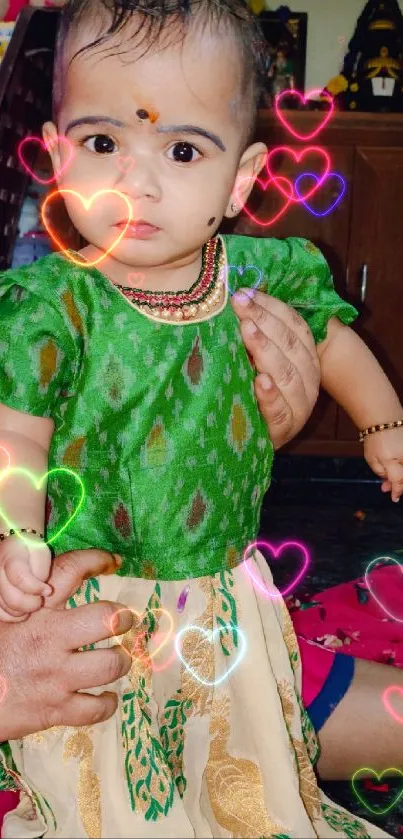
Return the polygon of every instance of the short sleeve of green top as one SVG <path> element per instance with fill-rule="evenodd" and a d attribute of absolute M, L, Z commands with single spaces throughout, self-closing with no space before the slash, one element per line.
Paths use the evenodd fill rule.
<path fill-rule="evenodd" d="M 254 286 L 294 307 L 309 325 L 316 343 L 325 340 L 327 333 L 327 325 L 331 317 L 335 317 L 347 325 L 354 321 L 358 315 L 358 311 L 351 305 L 343 300 L 335 290 L 329 265 L 320 250 L 311 242 L 302 238 L 290 237 L 283 240 L 272 238 L 254 238 L 246 236 L 223 236 L 227 249 L 229 268 L 229 282 L 232 292 L 238 288 Z"/>
<path fill-rule="evenodd" d="M 55 298 L 54 306 L 38 285 L 37 293 L 35 287 L 36 277 L 30 265 L 0 274 L 0 400 L 13 409 L 33 415 L 45 417 L 52 417 L 58 398 L 63 391 L 68 396 L 74 385 L 77 352 L 75 342 L 66 325 L 66 320 L 61 317 L 59 301 Z M 52 267 L 50 263 L 48 282 L 52 286 Z"/>

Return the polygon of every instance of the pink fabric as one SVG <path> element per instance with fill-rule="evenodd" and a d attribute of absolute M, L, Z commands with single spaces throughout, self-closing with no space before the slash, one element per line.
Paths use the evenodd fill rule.
<path fill-rule="evenodd" d="M 403 668 L 403 564 L 382 565 L 380 562 L 368 576 L 369 587 L 363 578 L 330 588 L 301 604 L 297 598 L 288 598 L 287 602 L 299 643 L 303 666 L 303 701 L 306 706 L 310 704 L 320 691 L 329 673 L 335 652 Z"/>
<path fill-rule="evenodd" d="M 17 806 L 19 799 L 19 794 L 14 792 L 0 792 L 0 831 L 2 826 L 4 817 L 7 812 L 13 809 Z"/>

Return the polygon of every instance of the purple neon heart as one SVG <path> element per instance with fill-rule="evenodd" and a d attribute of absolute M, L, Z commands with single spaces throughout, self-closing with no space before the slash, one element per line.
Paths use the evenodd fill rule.
<path fill-rule="evenodd" d="M 234 293 L 229 282 L 229 274 L 231 269 L 233 269 L 242 277 L 246 270 L 255 270 L 258 274 L 258 278 L 254 285 L 250 287 L 250 290 L 254 290 L 261 284 L 263 277 L 263 271 L 255 265 L 249 264 L 245 266 L 237 266 L 230 263 L 227 267 L 227 272 L 224 271 L 224 283 L 228 286 L 228 290 L 232 297 Z"/>
<path fill-rule="evenodd" d="M 309 212 L 317 217 L 323 217 L 330 213 L 338 204 L 341 200 L 346 190 L 346 183 L 344 178 L 338 173 L 334 172 L 330 172 L 323 183 L 329 180 L 329 178 L 336 178 L 342 185 L 341 191 L 329 208 L 322 212 L 317 212 L 311 208 L 305 200 L 301 200 L 303 204 Z M 295 190 L 299 198 L 301 198 L 298 188 L 299 181 L 304 178 L 309 177 L 314 178 L 318 184 L 320 178 L 314 173 L 303 173 L 295 180 Z"/>

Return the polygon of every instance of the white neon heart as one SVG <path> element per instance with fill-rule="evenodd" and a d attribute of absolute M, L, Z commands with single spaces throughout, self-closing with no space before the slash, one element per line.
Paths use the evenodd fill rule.
<path fill-rule="evenodd" d="M 240 662 L 243 657 L 246 650 L 246 639 L 245 635 L 241 629 L 236 627 L 231 624 L 225 624 L 222 626 L 218 627 L 211 631 L 197 626 L 191 625 L 185 627 L 176 634 L 175 641 L 175 647 L 178 657 L 192 676 L 201 683 L 209 687 L 216 686 L 225 680 Z M 179 642 L 181 637 L 186 633 L 190 631 L 196 631 L 203 634 L 211 644 L 214 642 L 214 637 L 217 633 L 228 628 L 233 632 L 236 631 L 242 642 L 242 648 L 238 651 L 238 655 L 227 671 L 219 678 L 211 681 L 203 679 L 200 676 L 187 662 L 182 655 Z"/>

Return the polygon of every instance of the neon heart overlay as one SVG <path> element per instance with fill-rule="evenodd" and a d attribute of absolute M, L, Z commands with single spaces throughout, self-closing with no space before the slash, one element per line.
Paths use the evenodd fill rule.
<path fill-rule="evenodd" d="M 317 217 L 323 217 L 327 215 L 338 205 L 345 193 L 346 189 L 346 183 L 344 178 L 338 173 L 330 171 L 325 182 L 332 178 L 337 178 L 342 185 L 342 189 L 340 193 L 333 202 L 328 209 L 322 212 L 318 212 L 309 206 L 305 199 L 302 199 L 302 203 L 311 214 Z M 298 188 L 300 180 L 307 177 L 313 178 L 318 181 L 317 175 L 313 173 L 303 173 L 295 180 L 295 189 L 298 196 L 301 197 Z"/>
<path fill-rule="evenodd" d="M 181 592 L 178 598 L 177 605 L 177 611 L 181 613 L 182 612 L 183 612 L 185 607 L 188 596 L 190 590 L 190 586 L 186 586 Z"/>
<path fill-rule="evenodd" d="M 275 97 L 275 111 L 278 118 L 287 130 L 290 133 L 296 138 L 305 141 L 310 141 L 321 132 L 332 116 L 334 111 L 334 101 L 330 94 L 320 89 L 311 90 L 306 96 L 297 90 L 289 89 L 282 92 Z M 306 104 L 317 93 L 321 93 L 321 99 L 326 98 L 330 105 L 330 109 L 323 114 L 323 118 L 318 127 L 310 133 L 306 134 L 298 133 L 289 122 L 285 114 L 281 109 L 281 102 L 284 97 L 297 97 L 302 104 Z"/>
<path fill-rule="evenodd" d="M 392 706 L 389 700 L 389 694 L 394 693 L 398 694 L 403 698 L 403 687 L 396 685 L 392 685 L 385 689 L 382 695 L 382 700 L 385 707 L 389 714 L 398 722 L 403 723 L 403 715 L 398 714 Z"/>
<path fill-rule="evenodd" d="M 302 201 L 307 201 L 311 196 L 315 194 L 327 177 L 330 170 L 330 157 L 324 148 L 317 146 L 309 146 L 300 151 L 295 151 L 292 147 L 280 146 L 272 149 L 268 154 L 266 158 L 266 169 L 269 175 L 270 180 L 274 183 L 282 194 L 291 201 L 298 203 Z M 314 153 L 322 157 L 325 163 L 325 168 L 314 187 L 302 196 L 297 194 L 294 186 L 287 177 L 274 174 L 271 169 L 271 162 L 274 156 L 280 154 L 289 154 L 298 163 L 307 155 Z M 286 193 L 278 182 L 285 180 L 290 190 Z M 295 193 L 296 197 L 293 197 Z"/>
<path fill-rule="evenodd" d="M 356 771 L 352 777 L 352 787 L 354 792 L 359 800 L 368 810 L 376 815 L 383 815 L 390 811 L 395 806 L 403 795 L 403 772 L 399 769 L 394 768 L 396 767 L 391 767 L 378 774 L 375 770 L 369 767 L 364 767 Z M 375 809 L 367 802 L 360 791 L 355 788 L 355 784 L 357 779 L 358 774 L 363 772 L 367 773 L 369 772 L 376 776 L 377 781 L 381 782 L 382 776 L 392 771 L 402 777 L 402 788 L 397 794 L 394 800 L 386 807 L 382 809 Z"/>
<path fill-rule="evenodd" d="M 0 705 L 3 700 L 4 699 L 7 692 L 7 683 L 4 677 L 0 675 Z"/>
<path fill-rule="evenodd" d="M 29 136 L 25 138 L 19 143 L 18 150 L 18 156 L 21 164 L 34 180 L 43 185 L 48 185 L 55 182 L 66 170 L 71 162 L 74 151 L 71 143 L 68 138 L 62 135 L 58 135 L 56 138 L 48 143 L 45 143 L 41 138 L 33 136 Z M 67 144 L 69 153 L 68 157 L 63 165 L 58 169 L 54 171 L 54 175 L 47 179 L 43 179 L 37 176 L 24 159 L 23 155 L 25 147 L 28 143 L 35 143 L 40 145 L 43 149 L 49 153 L 50 148 L 60 142 Z"/>
<path fill-rule="evenodd" d="M 263 274 L 262 270 L 255 265 L 251 264 L 244 266 L 239 266 L 228 264 L 223 270 L 223 280 L 228 289 L 231 296 L 234 294 L 229 282 L 230 269 L 234 269 L 242 278 L 244 273 L 249 270 L 255 271 L 259 275 L 254 285 L 250 286 L 250 292 L 257 288 L 260 284 L 263 278 Z"/>
<path fill-rule="evenodd" d="M 103 260 L 115 249 L 125 234 L 132 218 L 132 208 L 129 199 L 125 194 L 113 189 L 106 189 L 100 190 L 94 194 L 88 199 L 84 198 L 81 194 L 74 190 L 65 189 L 56 190 L 47 196 L 43 204 L 41 214 L 43 223 L 52 240 L 68 259 L 77 265 L 87 267 L 92 267 L 99 264 Z M 81 260 L 77 260 L 73 254 L 66 248 L 53 231 L 45 216 L 46 209 L 51 202 L 56 196 L 68 194 L 77 197 L 88 211 L 92 203 L 101 195 L 110 194 L 118 195 L 125 203 L 128 210 L 128 218 L 127 223 L 110 247 L 106 250 L 102 256 L 93 261 Z"/>
<path fill-rule="evenodd" d="M 244 561 L 243 566 L 249 576 L 256 587 L 266 596 L 270 598 L 279 598 L 288 595 L 293 588 L 295 588 L 304 575 L 308 567 L 310 560 L 309 554 L 307 548 L 299 542 L 291 541 L 282 543 L 276 548 L 269 543 L 264 541 L 257 541 L 248 545 L 243 556 Z M 289 584 L 285 590 L 280 591 L 273 586 L 273 594 L 270 593 L 266 584 L 256 576 L 253 570 L 253 566 L 250 560 L 246 556 L 248 552 L 254 549 L 261 550 L 261 547 L 269 549 L 276 560 L 286 548 L 295 548 L 302 553 L 304 559 L 302 567 L 293 581 Z"/>
<path fill-rule="evenodd" d="M 239 664 L 245 653 L 246 649 L 246 639 L 245 635 L 241 629 L 231 624 L 225 624 L 210 631 L 198 626 L 190 625 L 185 627 L 177 633 L 175 640 L 175 647 L 177 655 L 190 674 L 200 683 L 206 686 L 211 687 L 216 686 L 225 680 L 234 669 Z M 228 670 L 219 678 L 211 681 L 203 679 L 198 674 L 187 662 L 182 655 L 180 647 L 180 640 L 184 634 L 190 631 L 195 631 L 204 635 L 207 639 L 209 643 L 213 643 L 215 635 L 229 627 L 232 632 L 236 631 L 242 642 L 242 649 L 239 650 L 238 655 Z"/>
<path fill-rule="evenodd" d="M 372 588 L 369 576 L 370 570 L 373 565 L 383 560 L 387 560 L 392 562 L 397 565 L 400 569 L 402 573 L 402 584 L 403 582 L 403 566 L 399 561 L 394 558 L 385 556 L 381 556 L 376 558 L 370 562 L 365 572 L 365 582 L 368 589 L 371 595 L 383 611 L 390 617 L 395 620 L 399 622 L 403 622 L 403 616 L 399 617 L 390 612 L 381 600 L 377 597 Z"/>
<path fill-rule="evenodd" d="M 128 274 L 128 281 L 129 285 L 135 284 L 139 284 L 140 285 L 145 279 L 145 274 L 141 272 L 132 272 Z"/>
<path fill-rule="evenodd" d="M 168 616 L 170 624 L 168 632 L 164 635 L 164 633 L 158 633 L 163 636 L 161 642 L 151 654 L 148 650 L 140 655 L 128 650 L 124 645 L 120 637 L 115 635 L 114 630 L 113 623 L 121 611 L 129 611 L 138 618 L 139 625 L 144 618 L 144 614 L 139 613 L 138 611 L 129 607 L 125 607 L 115 612 L 110 621 L 110 626 L 115 638 L 125 651 L 133 660 L 140 661 L 144 659 L 152 660 L 164 647 L 168 642 L 173 634 L 174 622 L 170 613 L 165 609 L 161 607 L 149 610 L 154 614 L 158 613 L 162 613 Z M 136 641 L 133 647 L 134 651 L 138 650 L 140 641 L 144 639 L 147 634 L 147 630 L 145 627 L 144 631 L 139 632 L 136 638 Z M 163 667 L 153 669 L 164 669 L 167 665 L 166 663 Z"/>
<path fill-rule="evenodd" d="M 117 166 L 120 171 L 125 174 L 131 171 L 135 164 L 135 159 L 129 155 L 125 156 L 120 155 L 117 159 Z"/>
<path fill-rule="evenodd" d="M 78 503 L 73 512 L 64 524 L 51 539 L 46 540 L 45 544 L 53 544 L 66 529 L 77 515 L 83 503 L 85 496 L 85 490 L 84 485 L 81 479 L 73 470 L 63 467 L 53 469 L 47 472 L 38 479 L 32 472 L 20 467 L 13 467 L 0 472 L 0 482 L 12 475 L 18 474 L 26 476 L 34 485 L 38 491 L 51 475 L 58 474 L 67 474 L 72 476 L 79 485 L 81 490 L 81 495 Z M 8 529 L 14 529 L 17 535 L 25 544 L 37 547 L 39 542 L 28 538 L 20 532 L 18 528 L 8 517 L 4 510 L 0 505 L 0 515 L 6 523 Z"/>
<path fill-rule="evenodd" d="M 237 186 L 235 192 L 238 202 L 243 208 L 244 212 L 246 213 L 253 223 L 265 228 L 270 226 L 280 219 L 282 215 L 286 212 L 291 203 L 292 199 L 288 198 L 287 202 L 276 214 L 265 221 L 262 221 L 255 216 L 243 203 L 243 199 L 239 194 L 239 190 L 242 184 L 251 182 L 255 185 L 258 184 L 264 192 L 269 187 L 275 185 L 271 177 L 264 181 L 261 178 L 247 177 L 242 179 Z M 283 180 L 289 185 L 289 180 L 278 175 L 277 181 Z"/>
<path fill-rule="evenodd" d="M 5 456 L 8 462 L 6 467 L 4 468 L 7 470 L 8 470 L 11 464 L 11 457 L 9 451 L 4 447 L 0 445 L 0 452 L 4 453 Z"/>

